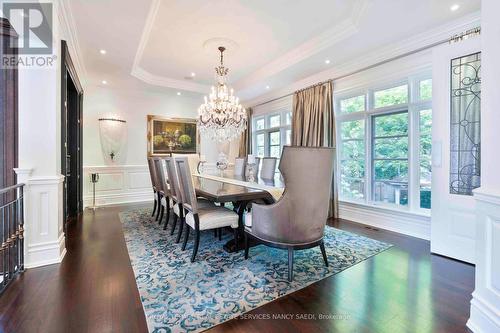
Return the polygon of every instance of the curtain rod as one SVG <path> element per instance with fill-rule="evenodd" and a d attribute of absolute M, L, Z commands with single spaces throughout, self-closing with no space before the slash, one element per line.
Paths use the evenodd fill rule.
<path fill-rule="evenodd" d="M 306 89 L 320 84 L 345 78 L 362 72 L 385 64 L 429 49 L 433 48 L 442 44 L 448 43 L 452 43 L 461 41 L 472 35 L 479 35 L 481 31 L 481 27 L 475 27 L 459 34 L 453 35 L 452 37 L 435 42 L 430 44 L 411 51 L 406 52 L 396 56 L 389 58 L 368 66 L 362 68 L 337 77 L 325 80 L 308 87 L 300 89 L 298 91 Z M 272 99 L 252 106 L 252 108 L 267 104 L 280 99 L 291 96 L 296 92 L 292 92 L 285 95 L 278 97 Z"/>

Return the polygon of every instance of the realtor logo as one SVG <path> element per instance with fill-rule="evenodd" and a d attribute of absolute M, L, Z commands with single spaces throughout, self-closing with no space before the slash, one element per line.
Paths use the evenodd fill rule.
<path fill-rule="evenodd" d="M 17 40 L 12 37 L 8 49 L 17 48 L 19 55 L 47 55 L 52 54 L 53 49 L 52 22 L 52 3 L 7 2 L 3 4 L 2 10 L 4 15 L 9 21 L 19 36 Z"/>

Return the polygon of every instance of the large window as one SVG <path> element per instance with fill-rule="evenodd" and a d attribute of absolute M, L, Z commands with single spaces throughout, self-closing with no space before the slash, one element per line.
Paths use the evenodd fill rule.
<path fill-rule="evenodd" d="M 431 105 L 432 91 L 432 80 L 428 76 L 422 75 L 417 77 L 411 77 L 387 86 L 349 92 L 335 97 L 335 105 L 339 144 L 340 198 L 344 200 L 391 206 L 414 211 L 430 208 L 431 188 L 431 137 L 432 115 Z"/>
<path fill-rule="evenodd" d="M 260 157 L 275 157 L 279 159 L 284 145 L 290 145 L 291 141 L 291 111 L 282 111 L 266 115 L 258 116 L 253 117 L 252 137 L 253 151 L 254 154 Z"/>

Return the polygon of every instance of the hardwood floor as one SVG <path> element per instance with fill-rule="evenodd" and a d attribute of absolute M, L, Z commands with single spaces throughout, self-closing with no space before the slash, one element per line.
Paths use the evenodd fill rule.
<path fill-rule="evenodd" d="M 429 242 L 386 231 L 370 229 L 362 225 L 338 219 L 329 224 L 339 228 L 391 243 L 394 247 L 361 263 L 294 293 L 274 301 L 243 315 L 241 319 L 236 319 L 212 328 L 210 332 L 467 332 L 465 324 L 469 316 L 469 304 L 474 285 L 474 267 L 460 262 L 429 254 Z M 28 270 L 10 286 L 0 298 L 0 332 L 147 332 L 146 322 L 117 213 L 136 206 L 99 208 L 94 214 L 88 211 L 77 221 L 69 224 L 67 242 L 67 254 L 62 264 Z"/>

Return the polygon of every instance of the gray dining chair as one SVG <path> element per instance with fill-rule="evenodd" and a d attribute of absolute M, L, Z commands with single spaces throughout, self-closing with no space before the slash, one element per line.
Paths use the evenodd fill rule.
<path fill-rule="evenodd" d="M 262 165 L 261 170 L 260 177 L 264 179 L 270 179 L 274 178 L 276 170 L 276 168 L 277 158 L 273 157 L 264 157 L 262 160 Z"/>
<path fill-rule="evenodd" d="M 176 239 L 176 243 L 179 243 L 183 231 L 183 227 L 185 222 L 185 215 L 184 204 L 180 181 L 180 177 L 175 161 L 178 158 L 188 161 L 188 158 L 186 157 L 166 157 L 165 162 L 169 180 L 170 182 L 170 197 L 172 200 L 172 204 L 174 215 L 173 225 L 170 234 L 173 235 L 175 231 L 178 220 L 180 220 L 178 234 Z M 201 207 L 209 207 L 214 205 L 213 203 L 202 199 L 198 199 L 198 205 Z M 188 162 L 187 164 L 189 176 L 191 179 L 191 170 Z M 167 225 L 163 228 L 166 229 Z"/>
<path fill-rule="evenodd" d="M 244 176 L 245 174 L 246 158 L 237 158 L 235 159 L 234 168 L 234 175 L 240 176 Z"/>
<path fill-rule="evenodd" d="M 268 246 L 288 250 L 288 280 L 293 281 L 293 261 L 294 250 L 306 249 L 319 246 L 321 250 L 325 265 L 328 266 L 327 258 L 323 240 L 324 230 L 328 214 L 333 168 L 334 148 L 293 147 L 285 145 L 279 167 L 285 183 L 285 190 L 281 198 L 275 203 L 271 205 L 265 205 L 253 204 L 251 213 L 246 214 L 245 229 L 245 258 L 248 259 L 249 247 L 249 238 Z"/>
<path fill-rule="evenodd" d="M 150 177 L 153 191 L 154 195 L 154 202 L 153 211 L 151 216 L 154 216 L 158 208 L 158 214 L 160 209 L 160 208 L 158 204 L 159 200 L 158 199 L 159 192 L 158 194 L 156 186 L 156 181 L 155 176 L 156 178 L 155 171 L 154 162 L 152 157 L 148 157 L 147 159 L 148 163 Z"/>
<path fill-rule="evenodd" d="M 255 157 L 255 168 L 254 166 L 255 174 L 255 178 L 257 178 L 259 173 L 260 159 L 259 157 Z M 246 163 L 245 166 L 245 174 L 247 177 L 249 173 L 248 170 L 248 163 Z"/>
<path fill-rule="evenodd" d="M 164 163 L 163 159 L 158 157 L 153 159 L 154 168 L 157 181 L 157 185 L 159 189 L 161 195 L 159 201 L 161 211 L 159 221 L 160 226 L 163 219 L 164 213 L 166 210 L 166 221 L 165 225 L 167 225 L 169 221 L 170 213 L 170 188 L 167 182 L 167 177 L 165 174 L 165 170 Z"/>
<path fill-rule="evenodd" d="M 185 216 L 186 230 L 182 247 L 182 250 L 185 250 L 191 228 L 195 234 L 193 249 L 191 258 L 191 262 L 195 261 L 199 245 L 201 231 L 206 230 L 217 229 L 227 227 L 232 227 L 236 242 L 237 240 L 238 218 L 238 214 L 227 208 L 220 206 L 208 206 L 203 207 L 199 205 L 199 200 L 197 199 L 189 167 L 187 157 L 175 158 L 176 168 L 178 172 L 180 189 L 182 197 L 183 206 L 187 213 Z"/>

